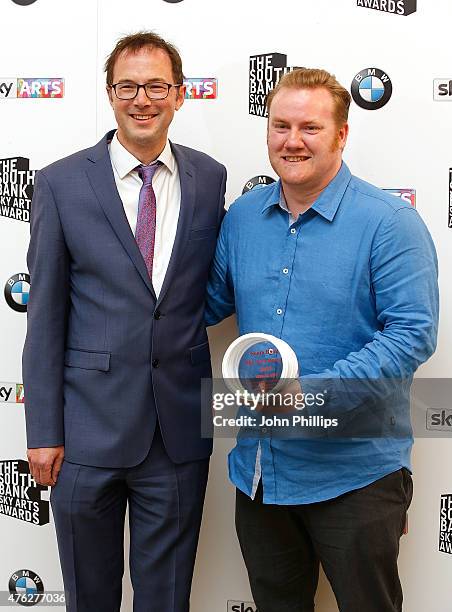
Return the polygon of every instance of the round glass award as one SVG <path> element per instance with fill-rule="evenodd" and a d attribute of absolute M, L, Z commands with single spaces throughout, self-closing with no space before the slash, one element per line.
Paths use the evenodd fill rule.
<path fill-rule="evenodd" d="M 284 340 L 268 334 L 258 333 L 251 333 L 240 336 L 228 348 L 224 356 L 222 364 L 222 374 L 226 385 L 231 392 L 272 393 L 279 391 L 289 379 L 298 378 L 298 360 L 293 350 Z"/>

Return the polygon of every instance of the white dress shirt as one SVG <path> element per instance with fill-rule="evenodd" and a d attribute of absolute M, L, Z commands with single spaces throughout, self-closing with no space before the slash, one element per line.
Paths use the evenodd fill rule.
<path fill-rule="evenodd" d="M 155 172 L 152 183 L 156 198 L 156 228 L 153 267 L 152 272 L 152 282 L 157 298 L 160 292 L 169 263 L 174 243 L 180 209 L 180 202 L 181 194 L 178 168 L 168 140 L 165 147 L 157 159 L 163 163 Z M 141 164 L 119 141 L 116 132 L 109 146 L 109 151 L 115 180 L 119 195 L 122 201 L 125 213 L 133 234 L 135 235 L 138 213 L 139 192 L 142 186 L 142 182 L 135 168 Z"/>

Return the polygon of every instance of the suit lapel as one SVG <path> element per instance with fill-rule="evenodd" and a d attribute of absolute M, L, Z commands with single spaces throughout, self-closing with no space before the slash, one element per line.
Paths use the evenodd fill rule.
<path fill-rule="evenodd" d="M 90 151 L 88 157 L 89 163 L 87 169 L 88 178 L 99 202 L 108 220 L 117 236 L 155 300 L 155 293 L 144 261 L 132 232 L 126 216 L 122 202 L 118 193 L 111 164 L 107 143 L 115 131 L 109 133 L 94 147 Z"/>
<path fill-rule="evenodd" d="M 181 194 L 180 210 L 175 239 L 171 256 L 168 267 L 160 293 L 157 301 L 157 305 L 161 303 L 175 274 L 178 264 L 187 244 L 193 217 L 195 205 L 195 186 L 196 174 L 194 165 L 189 160 L 186 152 L 183 148 L 171 143 L 171 147 L 178 166 Z"/>

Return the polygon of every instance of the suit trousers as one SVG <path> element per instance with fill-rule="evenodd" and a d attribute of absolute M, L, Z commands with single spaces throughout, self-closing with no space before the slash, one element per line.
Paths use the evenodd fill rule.
<path fill-rule="evenodd" d="M 260 612 L 313 612 L 320 562 L 331 585 L 341 612 L 402 612 L 402 594 L 397 565 L 400 537 L 403 533 L 407 512 L 412 496 L 412 481 L 410 472 L 403 468 L 364 487 L 323 502 L 299 505 L 274 505 L 262 503 L 262 484 L 260 483 L 254 501 L 238 489 L 236 499 L 236 528 L 242 552 L 248 572 L 254 600 Z"/>
<path fill-rule="evenodd" d="M 124 523 L 127 504 L 129 509 L 130 548 L 129 565 L 134 594 L 133 612 L 188 612 L 191 584 L 208 473 L 209 459 L 179 464 L 173 463 L 166 453 L 158 425 L 149 454 L 140 465 L 129 468 L 99 468 L 64 462 L 56 484 L 51 493 L 51 502 L 55 523 L 68 612 L 120 612 L 124 563 Z"/>

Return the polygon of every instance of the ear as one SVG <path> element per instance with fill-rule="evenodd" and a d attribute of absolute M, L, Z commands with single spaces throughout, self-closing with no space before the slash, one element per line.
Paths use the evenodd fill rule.
<path fill-rule="evenodd" d="M 347 140 L 349 131 L 349 127 L 348 123 L 346 123 L 339 129 L 338 136 L 338 145 L 341 150 L 344 150 Z"/>
<path fill-rule="evenodd" d="M 175 110 L 179 110 L 184 102 L 185 98 L 186 86 L 182 85 L 178 88 L 178 92 L 176 97 Z"/>
<path fill-rule="evenodd" d="M 106 90 L 110 105 L 113 107 L 113 92 L 112 88 L 108 85 L 106 85 Z"/>

